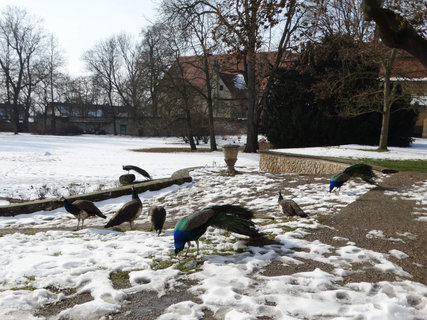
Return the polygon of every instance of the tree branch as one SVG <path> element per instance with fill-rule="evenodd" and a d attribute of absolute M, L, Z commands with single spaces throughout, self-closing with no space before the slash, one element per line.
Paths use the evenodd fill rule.
<path fill-rule="evenodd" d="M 381 38 L 386 45 L 393 48 L 403 49 L 414 56 L 427 68 L 427 40 L 420 36 L 405 18 L 391 10 L 387 9 L 381 7 L 383 1 L 379 0 L 362 0 L 362 7 L 365 20 L 370 21 L 375 21 L 379 30 Z"/>

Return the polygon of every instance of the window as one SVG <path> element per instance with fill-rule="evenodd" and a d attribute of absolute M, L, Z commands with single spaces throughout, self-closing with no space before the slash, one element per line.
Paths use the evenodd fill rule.
<path fill-rule="evenodd" d="M 224 90 L 224 86 L 222 85 L 220 85 L 219 88 L 220 91 L 223 91 Z"/>

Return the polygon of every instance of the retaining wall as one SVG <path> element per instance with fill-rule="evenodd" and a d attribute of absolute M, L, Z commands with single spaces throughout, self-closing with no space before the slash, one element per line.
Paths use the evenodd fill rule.
<path fill-rule="evenodd" d="M 322 157 L 303 155 L 284 153 L 272 151 L 259 151 L 260 155 L 260 162 L 259 166 L 261 171 L 277 174 L 278 173 L 289 173 L 312 174 L 335 174 L 341 172 L 351 164 L 350 160 L 328 157 Z"/>

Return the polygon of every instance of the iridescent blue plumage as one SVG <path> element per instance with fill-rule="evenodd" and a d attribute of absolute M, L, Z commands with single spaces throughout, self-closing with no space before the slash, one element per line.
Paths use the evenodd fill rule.
<path fill-rule="evenodd" d="M 373 180 L 375 176 L 370 165 L 365 164 L 361 163 L 359 164 L 355 164 L 346 168 L 344 171 L 332 177 L 330 181 L 329 190 L 330 193 L 334 188 L 339 188 L 348 180 L 353 177 L 358 177 L 367 182 L 371 184 L 376 184 Z"/>
<path fill-rule="evenodd" d="M 209 226 L 212 226 L 252 237 L 260 237 L 261 235 L 256 229 L 254 224 L 251 219 L 253 215 L 252 211 L 240 206 L 234 205 L 222 205 L 218 206 L 213 206 L 206 208 L 180 220 L 177 224 L 174 231 L 174 238 L 175 254 L 177 254 L 184 249 L 186 243 L 188 243 L 187 255 L 190 244 L 191 241 L 195 241 L 197 246 L 197 255 L 199 252 L 199 244 L 198 240 L 206 231 Z"/>

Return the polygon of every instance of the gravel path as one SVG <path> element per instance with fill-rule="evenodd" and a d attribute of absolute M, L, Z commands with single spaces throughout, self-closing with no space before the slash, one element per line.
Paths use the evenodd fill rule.
<path fill-rule="evenodd" d="M 336 246 L 340 242 L 337 237 L 344 238 L 354 242 L 356 246 L 387 254 L 392 250 L 400 250 L 409 256 L 403 259 L 398 259 L 391 256 L 390 260 L 412 276 L 410 280 L 427 285 L 427 256 L 426 252 L 427 244 L 427 222 L 416 221 L 413 213 L 421 205 L 412 200 L 405 200 L 390 194 L 398 194 L 411 189 L 419 182 L 427 181 L 427 173 L 416 173 L 400 172 L 390 176 L 381 183 L 381 187 L 375 188 L 341 210 L 339 214 L 324 217 L 321 223 L 331 228 L 324 228 L 308 236 L 307 240 L 317 239 L 324 243 Z M 361 271 L 344 279 L 348 282 L 360 281 L 375 282 L 386 280 L 398 280 L 397 276 L 375 270 L 370 266 L 361 266 Z M 382 231 L 383 235 L 375 233 L 368 234 L 373 230 Z"/>

